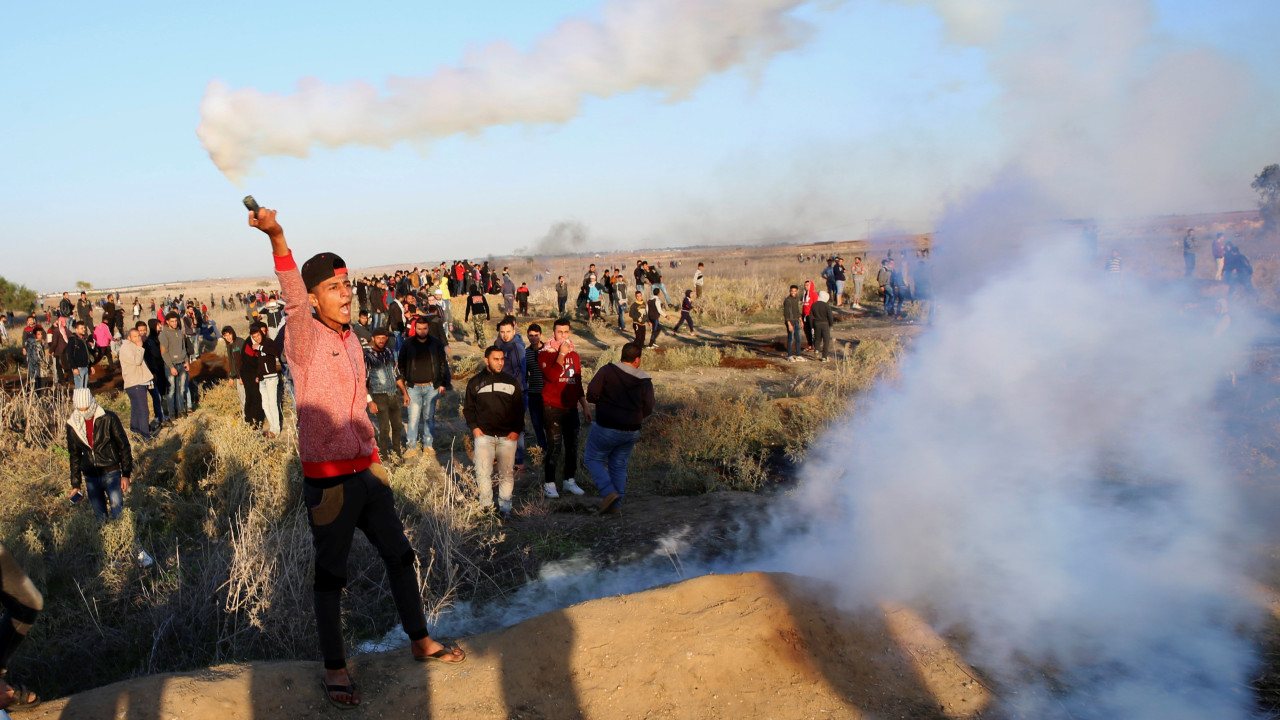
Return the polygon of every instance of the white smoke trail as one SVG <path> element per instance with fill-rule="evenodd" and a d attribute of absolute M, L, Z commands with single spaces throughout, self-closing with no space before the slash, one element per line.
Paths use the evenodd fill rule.
<path fill-rule="evenodd" d="M 580 18 L 566 21 L 525 53 L 501 41 L 470 53 L 458 67 L 446 67 L 425 78 L 389 78 L 384 91 L 364 81 L 332 86 L 313 80 L 300 81 L 296 94 L 268 94 L 251 88 L 233 89 L 218 81 L 210 83 L 203 101 L 197 134 L 217 167 L 237 184 L 260 157 L 278 155 L 304 157 L 314 148 L 356 144 L 387 148 L 401 141 L 437 138 L 508 124 L 559 124 L 574 118 L 586 97 L 607 97 L 642 89 L 662 90 L 672 102 L 686 97 L 710 75 L 739 66 L 761 63 L 802 43 L 809 36 L 810 27 L 788 14 L 810 0 L 613 0 L 602 7 L 599 20 Z"/>

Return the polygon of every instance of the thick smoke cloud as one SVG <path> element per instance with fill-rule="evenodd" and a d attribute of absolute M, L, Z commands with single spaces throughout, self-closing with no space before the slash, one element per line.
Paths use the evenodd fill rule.
<path fill-rule="evenodd" d="M 787 528 L 806 523 L 811 530 L 784 549 L 779 565 L 833 581 L 851 606 L 890 601 L 928 608 L 941 626 L 967 636 L 966 658 L 998 679 L 1000 701 L 1017 716 L 1044 718 L 1244 718 L 1252 715 L 1248 679 L 1254 661 L 1246 630 L 1256 621 L 1256 608 L 1243 597 L 1250 542 L 1220 437 L 1221 391 L 1231 372 L 1241 370 L 1255 337 L 1238 311 L 1229 328 L 1198 299 L 1130 277 L 1104 277 L 1099 259 L 1083 251 L 1078 231 L 1054 233 L 1051 218 L 1141 214 L 1154 208 L 1204 207 L 1210 154 L 1244 88 L 1236 68 L 1205 52 L 1167 53 L 1153 33 L 1153 8 L 1139 0 L 983 4 L 935 1 L 952 41 L 984 47 L 1005 92 L 998 105 L 1015 151 L 990 183 L 950 209 L 937 225 L 935 281 L 940 294 L 934 326 L 919 338 L 896 383 L 859 404 L 860 416 L 835 428 L 805 472 L 804 487 L 778 518 Z"/>
<path fill-rule="evenodd" d="M 402 141 L 438 138 L 509 124 L 559 124 L 573 119 L 587 96 L 607 97 L 642 89 L 662 91 L 673 101 L 685 98 L 710 75 L 739 66 L 761 63 L 804 42 L 811 28 L 789 15 L 804 0 L 613 0 L 602 7 L 599 20 L 580 18 L 566 21 L 526 52 L 501 41 L 475 51 L 456 67 L 445 67 L 426 77 L 388 79 L 385 91 L 364 81 L 333 86 L 309 79 L 300 83 L 297 92 L 289 95 L 266 93 L 251 88 L 233 89 L 216 80 L 207 87 L 197 134 L 217 167 L 237 184 L 260 157 L 278 155 L 305 157 L 313 148 L 352 145 L 389 147 Z"/>
<path fill-rule="evenodd" d="M 954 296 L 906 362 L 898 385 L 880 388 L 859 418 L 833 430 L 828 447 L 806 470 L 804 489 L 784 517 L 810 520 L 816 529 L 785 554 L 781 565 L 839 584 L 850 606 L 889 600 L 931 609 L 943 628 L 963 628 L 971 639 L 967 659 L 993 674 L 1009 691 L 1002 701 L 1035 717 L 1114 718 L 1247 718 L 1247 681 L 1252 655 L 1238 631 L 1251 623 L 1253 610 L 1239 595 L 1245 583 L 1241 519 L 1228 468 L 1215 441 L 1217 393 L 1253 338 L 1236 321 L 1235 332 L 1215 338 L 1216 317 L 1182 312 L 1182 297 L 1156 291 L 1129 277 L 1123 285 L 1106 283 L 1096 264 L 1081 255 L 1077 238 L 1035 237 L 1034 247 L 972 293 Z"/>

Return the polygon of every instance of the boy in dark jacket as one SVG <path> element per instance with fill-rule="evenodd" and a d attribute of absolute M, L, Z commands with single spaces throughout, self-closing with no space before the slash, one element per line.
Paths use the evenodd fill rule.
<path fill-rule="evenodd" d="M 83 478 L 90 501 L 98 520 L 107 520 L 109 510 L 111 519 L 118 517 L 123 509 L 123 492 L 127 491 L 132 468 L 132 455 L 128 438 L 118 417 L 97 404 L 89 388 L 78 388 L 73 393 L 74 410 L 67 422 L 66 443 L 70 461 L 71 497 L 78 498 Z"/>
<path fill-rule="evenodd" d="M 651 377 L 639 369 L 642 349 L 638 343 L 628 343 L 622 347 L 621 361 L 606 366 L 596 373 L 587 389 L 586 400 L 596 405 L 595 423 L 589 431 L 583 461 L 602 495 L 600 513 L 619 514 L 621 499 L 625 492 L 627 462 L 639 436 L 642 421 L 654 411 L 656 401 Z"/>
<path fill-rule="evenodd" d="M 469 381 L 463 403 L 463 414 L 473 438 L 475 469 L 481 508 L 488 510 L 492 505 L 492 474 L 495 457 L 497 462 L 499 481 L 499 512 L 505 518 L 511 511 L 511 501 L 514 484 L 514 465 L 518 439 L 523 430 L 524 407 L 520 381 L 504 371 L 505 353 L 498 346 L 490 346 L 485 352 L 485 369 Z"/>

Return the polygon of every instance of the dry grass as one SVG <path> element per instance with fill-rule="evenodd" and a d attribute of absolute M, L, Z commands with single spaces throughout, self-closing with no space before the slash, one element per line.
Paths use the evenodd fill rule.
<path fill-rule="evenodd" d="M 312 542 L 300 496 L 300 474 L 292 412 L 279 439 L 266 439 L 239 421 L 236 392 L 226 383 L 204 392 L 201 411 L 149 445 L 135 444 L 136 471 L 123 516 L 101 525 L 85 503 L 73 506 L 66 499 L 68 464 L 62 428 L 70 408 L 66 394 L 8 399 L 0 412 L 0 473 L 5 479 L 5 496 L 25 498 L 25 502 L 0 504 L 0 542 L 13 552 L 46 595 L 47 606 L 17 661 L 48 696 L 83 689 L 138 674 L 194 668 L 232 660 L 306 657 L 317 655 L 311 606 Z M 482 566 L 492 549 L 475 537 L 480 523 L 461 479 L 432 461 L 392 468 L 391 481 L 408 534 L 421 560 L 423 590 L 431 613 L 438 613 L 460 593 L 495 592 Z M 362 538 L 353 545 L 346 609 L 348 643 L 383 635 L 396 621 L 376 551 Z M 134 559 L 141 548 L 157 558 L 156 567 L 144 570 Z"/>

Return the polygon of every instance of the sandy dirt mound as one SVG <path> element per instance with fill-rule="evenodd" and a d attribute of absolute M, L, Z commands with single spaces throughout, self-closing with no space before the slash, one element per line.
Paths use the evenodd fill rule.
<path fill-rule="evenodd" d="M 347 713 L 328 706 L 318 688 L 319 662 L 285 662 L 222 666 L 194 673 L 160 675 L 116 684 L 43 705 L 16 718 L 100 718 L 221 720 L 318 717 L 437 718 L 954 718 L 977 717 L 991 697 L 955 652 L 909 609 L 888 607 L 851 616 L 839 613 L 824 598 L 824 589 L 790 575 L 751 573 L 699 578 L 629 596 L 604 599 L 545 614 L 508 629 L 462 641 L 471 656 L 463 666 L 410 661 L 408 649 L 356 658 L 350 663 L 364 699 L 361 709 Z"/>

